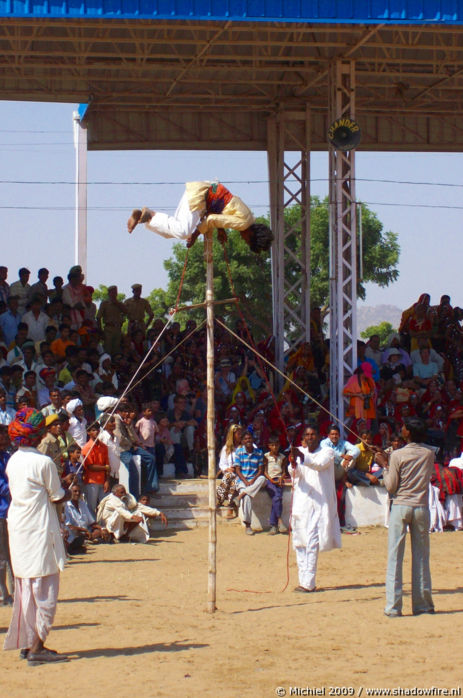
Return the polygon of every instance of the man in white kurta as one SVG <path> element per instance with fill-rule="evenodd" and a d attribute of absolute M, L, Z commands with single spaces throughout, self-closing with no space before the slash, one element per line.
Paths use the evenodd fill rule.
<path fill-rule="evenodd" d="M 327 447 L 320 447 L 319 433 L 315 427 L 307 427 L 304 434 L 302 446 L 290 458 L 289 472 L 293 481 L 294 489 L 291 522 L 293 544 L 296 554 L 299 576 L 299 585 L 295 591 L 310 592 L 315 590 L 315 579 L 319 552 L 341 547 L 341 536 L 337 508 L 334 474 L 334 450 Z"/>
<path fill-rule="evenodd" d="M 164 514 L 157 509 L 149 506 L 142 501 L 137 502 L 134 496 L 126 492 L 124 485 L 117 484 L 113 487 L 111 493 L 100 502 L 97 512 L 97 523 L 113 534 L 116 541 L 127 537 L 131 542 L 147 543 L 150 536 L 147 519 L 159 517 L 167 526 L 167 519 Z M 140 499 L 148 499 L 147 496 Z"/>
<path fill-rule="evenodd" d="M 55 504 L 66 498 L 55 466 L 51 458 L 40 453 L 36 448 L 22 446 L 9 460 L 7 472 L 12 500 L 8 514 L 9 540 L 13 572 L 15 577 L 15 591 L 13 615 L 4 644 L 6 650 L 17 649 L 26 650 L 29 663 L 42 663 L 52 661 L 63 661 L 68 658 L 45 649 L 44 643 L 50 631 L 55 615 L 59 584 L 59 573 L 64 567 L 66 556 Z"/>

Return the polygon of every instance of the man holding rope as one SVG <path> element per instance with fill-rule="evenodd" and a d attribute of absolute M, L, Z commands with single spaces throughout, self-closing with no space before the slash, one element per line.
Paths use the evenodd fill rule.
<path fill-rule="evenodd" d="M 334 479 L 334 450 L 327 447 L 321 447 L 318 429 L 314 426 L 308 426 L 304 432 L 303 447 L 290 451 L 290 465 L 288 469 L 294 484 L 294 490 L 291 523 L 291 527 L 299 574 L 299 586 L 294 590 L 303 593 L 316 591 L 315 580 L 319 552 L 341 547 L 341 535 L 337 510 L 336 495 Z"/>
<path fill-rule="evenodd" d="M 256 223 L 253 214 L 240 198 L 234 195 L 220 183 L 206 181 L 186 182 L 184 193 L 173 216 L 154 211 L 146 207 L 142 209 L 134 209 L 127 223 L 129 234 L 133 231 L 137 224 L 144 223 L 147 228 L 166 238 L 174 238 L 180 240 L 188 240 L 187 246 L 191 247 L 199 235 L 215 229 L 219 230 L 219 240 L 223 243 L 226 239 L 225 228 L 237 229 L 252 251 L 256 253 L 269 250 L 274 236 L 269 227 L 264 224 Z"/>
<path fill-rule="evenodd" d="M 67 661 L 67 657 L 45 647 L 44 643 L 51 629 L 56 611 L 60 570 L 64 569 L 66 557 L 55 505 L 70 499 L 70 492 L 62 489 L 57 470 L 51 458 L 40 453 L 36 448 L 45 430 L 45 418 L 42 413 L 28 407 L 17 412 L 8 429 L 11 441 L 18 446 L 18 451 L 8 460 L 7 471 L 12 501 L 8 513 L 8 530 L 12 567 L 15 580 L 13 614 L 4 645 L 4 650 L 21 649 L 21 658 L 27 658 L 30 666 Z"/>

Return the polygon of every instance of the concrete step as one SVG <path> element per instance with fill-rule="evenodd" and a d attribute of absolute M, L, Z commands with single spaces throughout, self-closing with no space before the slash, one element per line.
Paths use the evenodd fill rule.
<path fill-rule="evenodd" d="M 194 493 L 189 494 L 157 494 L 150 497 L 151 506 L 158 508 L 174 507 L 178 508 L 203 507 L 208 507 L 208 498 L 207 493 L 205 494 L 198 495 Z"/>
<path fill-rule="evenodd" d="M 207 479 L 165 479 L 161 480 L 158 492 L 150 498 L 150 504 L 163 511 L 169 520 L 169 529 L 184 530 L 200 526 L 207 526 L 209 521 L 209 500 L 208 493 L 209 485 Z M 217 509 L 217 523 L 228 525 L 234 522 L 239 522 L 239 518 L 230 519 L 226 518 L 228 510 L 225 506 Z M 150 520 L 150 529 L 158 531 L 164 530 L 162 524 L 158 519 Z"/>
<path fill-rule="evenodd" d="M 189 478 L 185 479 L 178 479 L 160 480 L 159 489 L 156 495 L 169 494 L 202 494 L 208 492 L 208 480 L 204 479 L 196 479 Z"/>

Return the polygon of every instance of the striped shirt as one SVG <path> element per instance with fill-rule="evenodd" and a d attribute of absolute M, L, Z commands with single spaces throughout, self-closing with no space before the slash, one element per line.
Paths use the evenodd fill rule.
<path fill-rule="evenodd" d="M 253 451 L 249 454 L 245 447 L 241 446 L 236 450 L 234 467 L 239 467 L 242 475 L 248 480 L 253 479 L 256 475 L 258 471 L 263 465 L 263 451 L 253 446 Z"/>

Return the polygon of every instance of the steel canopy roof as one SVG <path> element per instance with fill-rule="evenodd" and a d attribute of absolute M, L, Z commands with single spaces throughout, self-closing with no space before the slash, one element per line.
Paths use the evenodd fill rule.
<path fill-rule="evenodd" d="M 399 150 L 462 151 L 463 142 L 463 27 L 453 23 L 461 18 L 459 3 L 452 3 L 454 19 L 442 24 L 352 23 L 249 21 L 217 21 L 146 19 L 19 18 L 11 13 L 0 21 L 0 99 L 54 101 L 91 103 L 86 115 L 90 149 L 176 149 L 267 149 L 267 117 L 277 114 L 291 121 L 293 138 L 287 149 L 300 149 L 303 138 L 303 123 L 309 112 L 312 150 L 327 149 L 328 68 L 333 60 L 343 58 L 356 61 L 356 119 L 362 127 L 361 150 Z M 432 16 L 444 3 L 424 4 Z M 332 8 L 363 6 L 367 3 L 335 3 Z M 284 0 L 284 7 L 300 6 Z M 253 4 L 242 0 L 241 7 Z M 87 11 L 91 4 L 81 5 Z"/>

